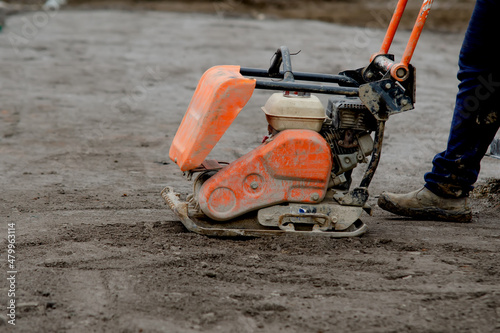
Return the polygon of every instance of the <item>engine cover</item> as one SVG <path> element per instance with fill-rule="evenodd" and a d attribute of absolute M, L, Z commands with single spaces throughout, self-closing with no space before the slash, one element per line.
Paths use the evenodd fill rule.
<path fill-rule="evenodd" d="M 261 145 L 254 150 L 233 162 L 205 182 L 198 193 L 198 202 L 203 213 L 215 220 L 223 221 L 231 219 L 250 211 L 285 202 L 310 203 L 317 203 L 323 200 L 327 190 L 332 164 L 332 158 L 329 145 L 322 136 L 312 130 L 286 130 L 279 133 L 271 140 Z"/>

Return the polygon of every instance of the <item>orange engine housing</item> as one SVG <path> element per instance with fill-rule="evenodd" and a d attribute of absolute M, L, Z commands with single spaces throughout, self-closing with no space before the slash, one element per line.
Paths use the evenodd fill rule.
<path fill-rule="evenodd" d="M 328 186 L 332 164 L 332 158 L 330 148 L 324 138 L 316 132 L 309 130 L 286 130 L 279 133 L 271 140 L 261 145 L 249 153 L 233 162 L 205 182 L 198 193 L 198 200 L 201 210 L 209 217 L 215 220 L 223 221 L 231 219 L 253 210 L 284 202 L 317 203 L 324 199 Z"/>
<path fill-rule="evenodd" d="M 169 153 L 170 158 L 184 171 L 190 170 L 200 166 L 204 160 L 220 139 L 253 94 L 256 82 L 255 80 L 246 78 L 241 75 L 239 66 L 215 66 L 205 72 L 200 81 L 172 143 Z"/>

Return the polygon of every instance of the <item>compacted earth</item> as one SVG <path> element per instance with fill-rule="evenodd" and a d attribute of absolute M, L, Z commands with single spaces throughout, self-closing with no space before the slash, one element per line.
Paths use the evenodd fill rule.
<path fill-rule="evenodd" d="M 274 52 L 281 44 L 300 54 L 292 57 L 294 70 L 329 73 L 366 66 L 372 53 L 378 51 L 386 26 L 373 20 L 371 26 L 350 27 L 318 21 L 270 18 L 266 16 L 235 17 L 213 13 L 177 13 L 147 10 L 88 10 L 70 7 L 58 12 L 27 11 L 10 16 L 0 38 L 1 57 L 0 122 L 0 249 L 3 273 L 0 288 L 0 331 L 30 332 L 500 332 L 500 198 L 500 160 L 485 156 L 477 188 L 471 199 L 474 215 L 472 223 L 464 224 L 409 220 L 386 213 L 375 205 L 381 191 L 405 192 L 421 187 L 423 174 L 431 168 L 431 158 L 445 147 L 456 91 L 457 59 L 463 32 L 445 32 L 429 29 L 423 32 L 412 62 L 417 69 L 417 101 L 415 110 L 393 116 L 388 122 L 380 166 L 370 188 L 373 216 L 362 216 L 369 229 L 363 237 L 348 239 L 286 236 L 245 239 L 211 238 L 188 232 L 164 203 L 159 193 L 167 184 L 188 195 L 192 185 L 168 157 L 168 150 L 201 75 L 209 67 L 226 63 L 266 69 Z M 259 145 L 268 128 L 261 109 L 271 92 L 258 90 L 210 156 L 230 162 Z M 392 50 L 399 58 L 410 33 L 405 29 L 396 36 Z M 365 166 L 359 166 L 354 175 L 358 178 Z"/>

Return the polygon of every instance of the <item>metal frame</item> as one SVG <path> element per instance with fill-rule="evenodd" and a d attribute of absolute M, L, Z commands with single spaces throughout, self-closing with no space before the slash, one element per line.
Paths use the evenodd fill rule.
<path fill-rule="evenodd" d="M 322 231 L 318 230 L 310 231 L 300 231 L 289 229 L 285 230 L 262 226 L 254 219 L 238 219 L 232 222 L 224 222 L 212 221 L 208 225 L 204 220 L 198 219 L 189 214 L 189 203 L 180 199 L 180 194 L 176 193 L 172 187 L 167 187 L 162 190 L 161 195 L 170 208 L 179 218 L 183 224 L 189 231 L 208 236 L 223 237 L 251 237 L 274 236 L 281 236 L 290 234 L 322 237 L 335 238 L 355 237 L 363 235 L 367 230 L 366 226 L 361 220 L 356 221 L 348 230 L 342 231 Z"/>

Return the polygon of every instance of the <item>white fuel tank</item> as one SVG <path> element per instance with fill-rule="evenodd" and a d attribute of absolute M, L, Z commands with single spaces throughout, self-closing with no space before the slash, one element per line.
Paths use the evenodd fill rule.
<path fill-rule="evenodd" d="M 285 92 L 283 93 L 274 93 L 267 101 L 265 105 L 262 109 L 266 115 L 267 122 L 276 130 L 280 131 L 288 129 L 307 129 L 319 132 L 326 117 L 324 107 L 318 97 L 308 94 L 293 92 Z"/>

